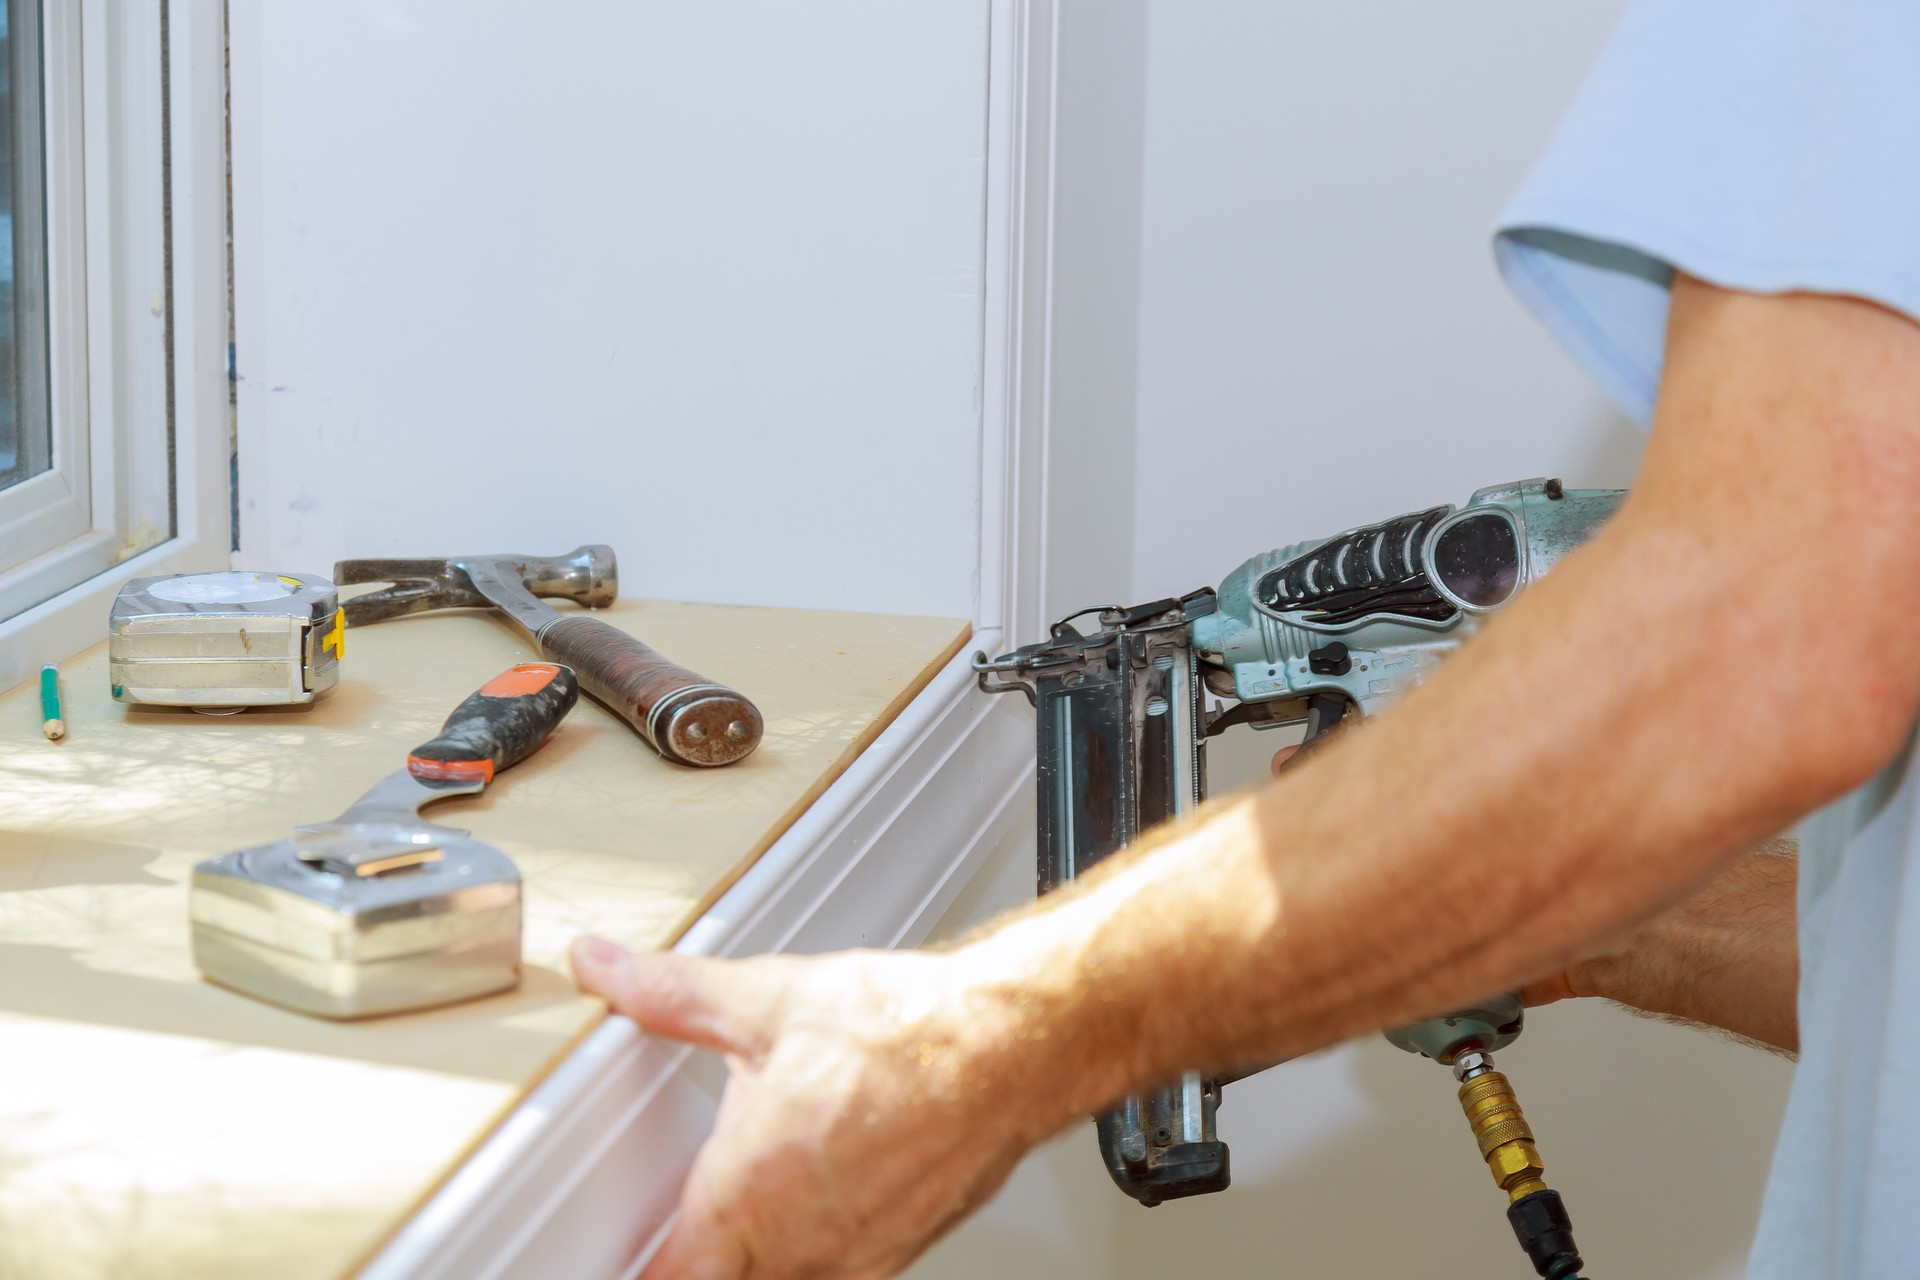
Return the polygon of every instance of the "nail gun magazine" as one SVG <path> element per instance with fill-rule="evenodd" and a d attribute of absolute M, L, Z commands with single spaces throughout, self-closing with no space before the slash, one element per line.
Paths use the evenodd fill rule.
<path fill-rule="evenodd" d="M 1193 811 L 1206 797 L 1205 742 L 1228 728 L 1303 728 L 1309 749 L 1345 720 L 1374 715 L 1427 675 L 1485 621 L 1597 529 L 1621 504 L 1621 490 L 1567 490 L 1556 480 L 1532 480 L 1483 489 L 1462 506 L 1438 506 L 1256 555 L 1214 587 L 1136 606 L 1087 609 L 1054 624 L 1046 638 L 993 659 L 974 656 L 982 690 L 1025 694 L 1037 716 L 1038 889 L 1043 894 L 1087 871 L 1155 825 Z M 1228 1151 L 1215 1126 L 1223 1084 L 1248 1073 L 1196 1073 L 1134 1096 L 1096 1120 L 1101 1155 L 1116 1185 L 1143 1204 L 1223 1190 L 1230 1180 Z M 1389 1034 L 1396 1045 L 1452 1066 L 1472 1054 L 1477 1074 L 1521 1031 L 1519 998 L 1505 994 Z M 1536 1173 L 1502 1189 L 1530 1196 Z M 1502 1182 L 1495 1153 L 1483 1151 Z"/>

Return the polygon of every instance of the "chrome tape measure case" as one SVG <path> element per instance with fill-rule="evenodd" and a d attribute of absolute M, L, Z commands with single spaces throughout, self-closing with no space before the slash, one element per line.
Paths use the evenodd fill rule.
<path fill-rule="evenodd" d="M 345 621 L 334 583 L 318 576 L 251 572 L 218 572 L 140 578 L 125 584 L 113 603 L 109 623 L 109 676 L 116 701 L 212 709 L 307 704 L 336 684 L 343 654 Z"/>

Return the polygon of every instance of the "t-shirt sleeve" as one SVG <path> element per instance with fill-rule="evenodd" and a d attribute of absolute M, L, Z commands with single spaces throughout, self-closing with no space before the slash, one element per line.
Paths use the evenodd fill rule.
<path fill-rule="evenodd" d="M 1635 0 L 1594 69 L 1549 149 L 1502 218 L 1495 240 L 1496 260 L 1509 285 L 1625 412 L 1649 422 L 1661 373 L 1671 279 L 1676 269 L 1722 287 L 1765 293 L 1808 291 L 1863 297 L 1920 320 L 1920 0 Z"/>

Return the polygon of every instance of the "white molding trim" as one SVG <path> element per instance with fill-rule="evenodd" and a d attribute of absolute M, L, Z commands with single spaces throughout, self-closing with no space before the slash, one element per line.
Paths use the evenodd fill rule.
<path fill-rule="evenodd" d="M 1046 466 L 1050 429 L 1053 285 L 1055 98 L 1058 61 L 1057 0 L 991 0 L 985 247 L 980 561 L 976 613 L 978 628 L 999 630 L 1012 644 L 1039 637 L 1046 623 Z"/>
<path fill-rule="evenodd" d="M 586 1037 L 368 1263 L 360 1280 L 489 1280 L 637 1276 L 671 1224 L 679 1186 L 713 1123 L 726 1073 L 718 1058 L 643 1036 L 626 1018 L 611 1017 Z M 982 694 L 965 652 L 953 659 L 856 761 L 692 928 L 675 950 L 713 956 L 913 945 L 923 940 L 1023 808 L 1033 765 L 1031 718 L 1023 702 Z M 990 0 L 984 268 L 979 559 L 973 648 L 996 651 L 1040 632 L 1045 594 L 1045 501 L 1052 297 L 1054 91 L 1057 53 L 1057 0 Z"/>
<path fill-rule="evenodd" d="M 120 561 L 79 585 L 0 624 L 0 690 L 35 676 L 45 661 L 65 659 L 103 640 L 108 609 L 121 584 L 135 576 L 226 567 L 230 559 L 226 353 L 225 51 L 223 6 L 195 3 L 169 5 L 169 49 L 174 390 L 175 536 L 143 553 Z M 127 333 L 136 316 L 151 324 L 147 291 L 131 296 L 128 285 L 153 273 L 121 270 L 113 255 L 137 251 L 124 234 L 103 245 L 90 229 L 88 249 L 88 349 L 80 358 L 89 375 L 83 409 L 91 420 L 111 424 L 133 398 L 164 408 L 164 390 L 149 381 L 164 376 L 164 363 L 150 358 L 133 369 Z M 118 46 L 92 57 L 88 105 L 95 106 Z M 129 215 L 92 210 L 88 224 L 110 237 Z M 125 14 L 98 4 L 85 11 L 106 31 Z M 95 457 L 96 480 L 111 467 L 128 461 Z M 103 565 L 119 548 L 100 534 Z M 146 112 L 128 107 L 139 124 L 157 125 Z M 99 198 L 104 179 L 89 186 L 89 202 Z M 156 144 L 150 176 L 161 171 Z M 157 219 L 158 182 L 152 191 Z"/>

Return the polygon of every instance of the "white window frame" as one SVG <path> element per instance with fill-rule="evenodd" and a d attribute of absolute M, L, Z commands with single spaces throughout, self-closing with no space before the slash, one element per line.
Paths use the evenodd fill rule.
<path fill-rule="evenodd" d="M 127 579 L 148 574 L 224 568 L 230 563 L 230 440 L 227 347 L 224 7 L 195 1 L 48 0 L 44 7 L 50 399 L 54 468 L 0 494 L 0 622 L 0 690 L 102 641 L 110 599 Z M 172 321 L 172 473 L 167 466 L 168 375 L 166 333 L 169 301 Z M 166 49 L 166 137 L 152 114 L 162 95 L 162 43 Z M 167 528 L 169 485 L 173 490 L 172 537 Z M 39 553 L 21 563 L 22 546 Z"/>

